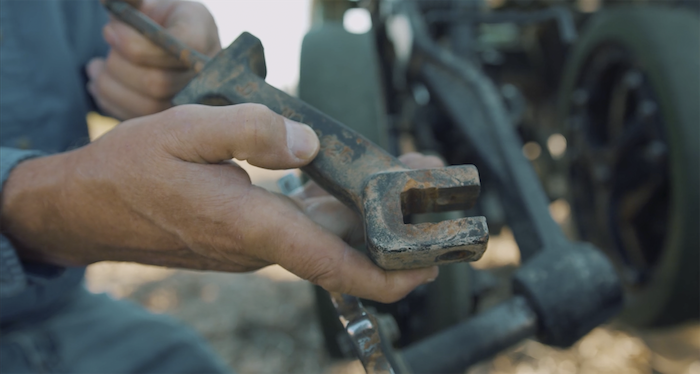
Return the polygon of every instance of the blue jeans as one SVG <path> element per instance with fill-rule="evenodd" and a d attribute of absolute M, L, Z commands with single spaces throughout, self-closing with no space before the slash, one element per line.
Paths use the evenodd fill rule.
<path fill-rule="evenodd" d="M 104 294 L 93 294 L 80 287 L 58 306 L 42 315 L 27 316 L 20 321 L 0 327 L 0 373 L 218 373 L 231 372 L 213 353 L 203 340 L 192 331 L 166 316 L 152 314 L 132 302 L 115 300 Z"/>

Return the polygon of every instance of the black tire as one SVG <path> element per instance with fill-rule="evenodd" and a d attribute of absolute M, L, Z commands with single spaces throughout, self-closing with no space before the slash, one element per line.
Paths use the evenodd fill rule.
<path fill-rule="evenodd" d="M 674 325 L 690 319 L 699 319 L 700 307 L 700 189 L 699 185 L 700 163 L 699 145 L 700 137 L 700 20 L 696 14 L 682 8 L 646 5 L 634 6 L 627 5 L 602 10 L 588 22 L 571 54 L 565 70 L 560 93 L 560 114 L 564 125 L 575 110 L 574 95 L 594 58 L 604 48 L 620 48 L 630 56 L 635 66 L 644 76 L 658 101 L 660 121 L 668 149 L 668 218 L 664 225 L 666 234 L 649 274 L 644 281 L 627 287 L 627 305 L 620 318 L 633 326 L 650 327 Z M 608 247 L 607 251 L 620 269 L 625 268 L 614 250 Z M 563 131 L 568 134 L 569 145 L 576 144 L 577 139 L 572 139 L 571 122 Z M 592 228 L 582 227 L 579 221 L 580 231 Z M 595 243 L 602 248 L 606 244 Z"/>

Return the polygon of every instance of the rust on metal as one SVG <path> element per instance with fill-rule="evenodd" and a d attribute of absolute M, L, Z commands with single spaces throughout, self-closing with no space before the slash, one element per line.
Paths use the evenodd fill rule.
<path fill-rule="evenodd" d="M 320 140 L 324 145 L 323 150 L 325 157 L 337 157 L 342 164 L 350 164 L 352 161 L 354 155 L 354 151 L 344 143 L 338 140 L 336 135 L 325 135 Z"/>
<path fill-rule="evenodd" d="M 211 58 L 192 49 L 172 36 L 159 25 L 134 7 L 129 2 L 122 0 L 102 0 L 103 5 L 118 19 L 123 22 L 130 25 L 154 43 L 170 53 L 181 61 L 188 67 L 197 72 L 201 71 Z M 131 3 L 140 4 L 140 1 L 130 1 Z"/>
<path fill-rule="evenodd" d="M 220 105 L 246 103 L 259 103 L 286 117 L 309 125 L 320 138 L 321 148 L 316 158 L 302 169 L 324 189 L 357 212 L 363 218 L 369 255 L 383 269 L 410 269 L 463 261 L 473 261 L 480 258 L 486 247 L 488 231 L 484 217 L 471 217 L 434 223 L 404 224 L 404 216 L 417 213 L 440 212 L 466 209 L 472 206 L 478 196 L 480 185 L 478 173 L 474 166 L 465 165 L 426 170 L 410 170 L 398 160 L 360 134 L 303 102 L 267 84 L 264 79 L 266 71 L 263 47 L 259 40 L 249 33 L 243 33 L 228 47 L 211 60 L 194 52 L 187 54 L 181 53 L 188 48 L 133 8 L 125 10 L 116 6 L 122 1 L 113 0 L 106 3 L 112 13 L 121 9 L 120 18 L 195 69 L 201 64 L 199 74 L 173 100 L 173 104 L 199 104 Z"/>
<path fill-rule="evenodd" d="M 358 298 L 351 296 L 332 292 L 330 296 L 342 324 L 349 336 L 352 342 L 357 355 L 368 373 L 375 374 L 394 374 L 395 372 L 392 367 L 387 358 L 386 352 L 383 351 L 377 318 L 366 310 Z"/>
<path fill-rule="evenodd" d="M 368 179 L 364 192 L 364 219 L 368 250 L 376 263 L 386 269 L 403 269 L 423 267 L 429 264 L 443 264 L 464 261 L 474 261 L 479 259 L 485 250 L 488 239 L 488 230 L 484 217 L 470 217 L 433 223 L 405 224 L 403 217 L 411 214 L 457 210 L 471 207 L 479 193 L 480 185 L 476 168 L 470 164 L 436 169 L 394 171 L 375 174 Z"/>

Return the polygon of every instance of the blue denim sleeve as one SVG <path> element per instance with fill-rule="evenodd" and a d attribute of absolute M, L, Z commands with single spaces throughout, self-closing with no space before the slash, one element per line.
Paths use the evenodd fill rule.
<path fill-rule="evenodd" d="M 81 283 L 84 273 L 84 268 L 63 267 L 46 264 L 21 261 L 11 241 L 4 235 L 0 235 L 0 322 L 4 323 L 39 310 L 49 308 L 65 295 L 69 291 Z M 5 147 L 0 147 L 0 195 L 2 191 L 2 187 L 13 169 L 22 161 L 46 155 L 42 152 L 34 150 L 22 150 Z"/>
<path fill-rule="evenodd" d="M 0 235 L 0 299 L 18 294 L 26 288 L 27 281 L 21 264 L 15 250 L 9 240 L 5 235 Z M 3 147 L 0 147 L 0 196 L 2 193 L 2 188 L 10 173 L 16 165 L 25 160 L 43 155 L 42 152 L 31 150 L 22 150 Z"/>
<path fill-rule="evenodd" d="M 83 80 L 83 87 L 87 82 L 87 76 L 85 72 L 86 65 L 95 57 L 106 57 L 109 51 L 109 46 L 103 37 L 102 30 L 109 20 L 107 10 L 102 6 L 100 1 L 62 1 L 58 3 L 61 9 L 67 28 L 67 37 L 71 45 L 71 50 L 83 72 L 82 76 Z M 90 95 L 89 102 L 91 111 L 101 112 Z"/>

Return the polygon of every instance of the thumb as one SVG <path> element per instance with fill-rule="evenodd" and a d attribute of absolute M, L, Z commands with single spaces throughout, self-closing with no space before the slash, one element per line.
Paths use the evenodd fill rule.
<path fill-rule="evenodd" d="M 172 108 L 157 115 L 164 117 L 160 122 L 167 126 L 163 129 L 174 136 L 163 137 L 167 151 L 174 156 L 186 161 L 200 163 L 217 163 L 232 159 L 245 160 L 253 165 L 269 169 L 284 169 L 301 167 L 310 162 L 318 152 L 320 145 L 317 135 L 309 126 L 290 120 L 259 104 L 241 104 L 229 106 L 214 107 L 199 105 L 186 105 Z"/>

